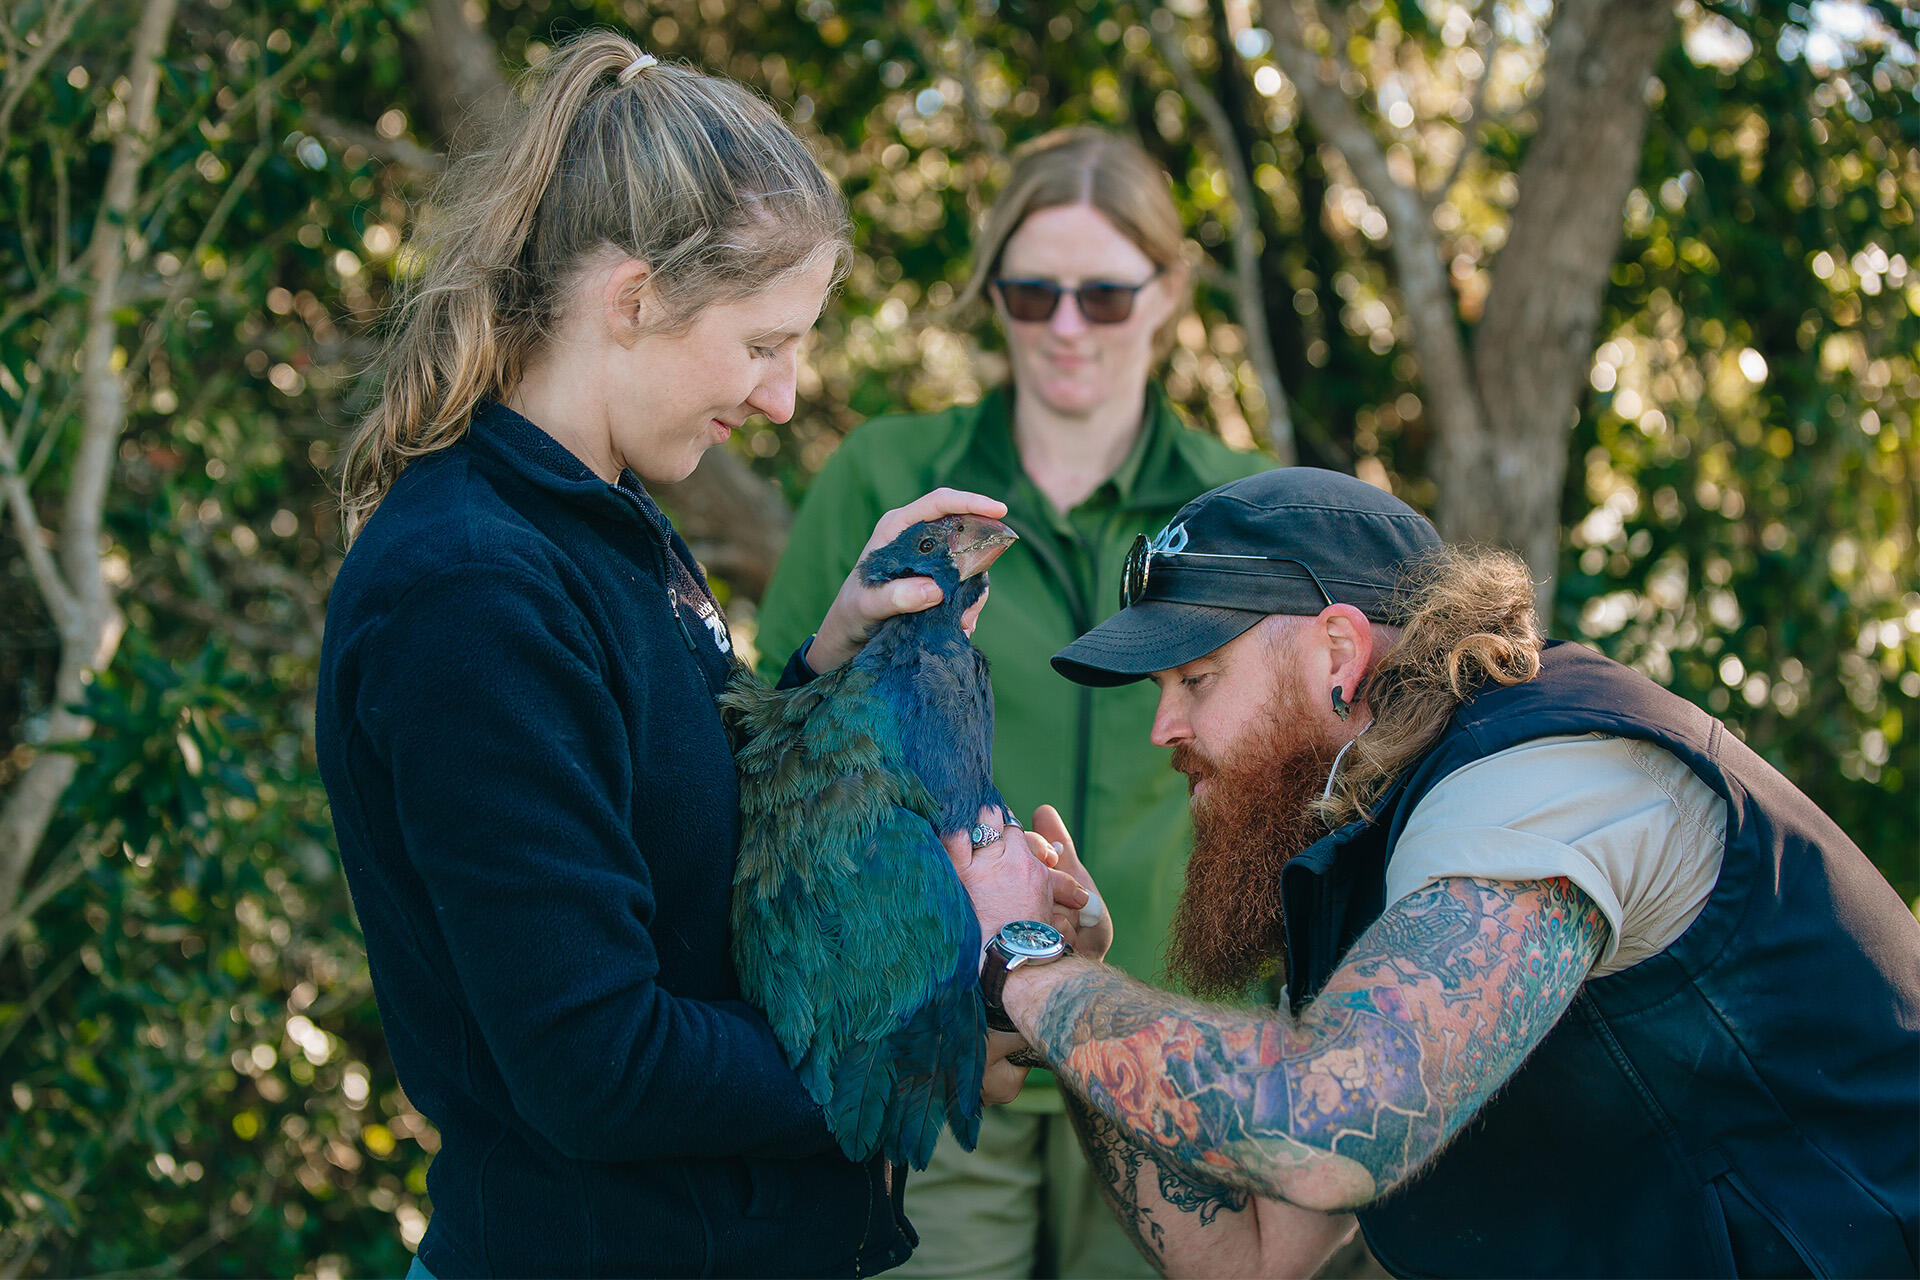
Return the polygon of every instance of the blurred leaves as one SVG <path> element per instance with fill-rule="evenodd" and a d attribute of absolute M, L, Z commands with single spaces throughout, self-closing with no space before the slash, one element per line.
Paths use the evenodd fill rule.
<path fill-rule="evenodd" d="M 1640 187 L 1628 210 L 1628 242 L 1615 268 L 1596 361 L 1565 510 L 1570 531 L 1562 580 L 1562 620 L 1723 718 L 1841 822 L 1909 900 L 1920 892 L 1913 787 L 1920 778 L 1920 583 L 1914 572 L 1920 513 L 1920 261 L 1913 261 L 1920 196 L 1912 31 L 1864 24 L 1843 55 L 1838 34 L 1734 6 L 1702 11 L 1687 40 L 1669 52 Z M 1781 51 L 1781 58 L 1735 57 L 1740 48 Z"/>
<path fill-rule="evenodd" d="M 403 1269 L 402 1227 L 408 1216 L 424 1221 L 420 1175 L 434 1136 L 385 1075 L 384 1050 L 311 756 L 295 727 L 262 722 L 248 709 L 272 707 L 281 692 L 233 666 L 218 641 L 188 659 L 166 661 L 134 632 L 117 664 L 91 688 L 88 704 L 98 729 L 50 843 L 81 871 L 37 913 L 14 963 L 26 981 L 0 1012 L 0 1060 L 7 1062 L 9 1123 L 0 1128 L 0 1160 L 22 1175 L 0 1190 L 0 1233 L 10 1265 L 36 1273 L 183 1271 L 194 1274 L 300 1274 L 333 1253 L 355 1257 L 357 1269 Z"/>
<path fill-rule="evenodd" d="M 336 855 L 311 745 L 314 658 L 338 541 L 326 475 L 368 343 L 354 312 L 370 318 L 411 188 L 362 150 L 325 148 L 305 126 L 309 105 L 396 97 L 406 80 L 392 14 L 365 4 L 339 9 L 215 4 L 183 11 L 160 78 L 160 127 L 141 188 L 117 319 L 128 415 L 107 510 L 103 566 L 129 624 L 115 661 L 85 688 L 83 712 L 96 722 L 17 909 L 27 916 L 0 959 L 0 1165 L 0 1275 L 400 1273 L 426 1219 L 424 1170 L 436 1137 L 394 1084 Z M 88 300 L 75 265 L 92 232 L 123 87 L 125 15 L 118 6 L 68 3 L 10 9 L 1 65 L 10 113 L 0 170 L 0 421 L 22 441 L 19 460 L 42 520 L 57 529 L 79 390 L 75 319 Z M 10 787 L 41 744 L 59 642 L 9 521 L 0 544 L 0 788 Z M 15 75 L 62 12 L 79 21 L 30 84 Z"/>

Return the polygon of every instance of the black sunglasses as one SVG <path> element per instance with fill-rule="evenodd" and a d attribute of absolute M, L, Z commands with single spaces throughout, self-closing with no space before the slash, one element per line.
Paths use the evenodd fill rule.
<path fill-rule="evenodd" d="M 1304 571 L 1329 606 L 1336 603 L 1312 568 L 1303 561 L 1291 557 L 1189 552 L 1179 549 L 1185 545 L 1184 529 L 1180 529 L 1180 542 L 1173 546 L 1160 546 L 1152 542 L 1143 534 L 1137 535 L 1123 563 L 1120 599 L 1122 608 L 1129 607 L 1143 598 L 1149 580 L 1152 559 L 1190 558 L 1281 562 L 1295 565 Z M 1206 567 L 1196 565 L 1191 567 L 1202 570 Z"/>
<path fill-rule="evenodd" d="M 1030 323 L 1046 322 L 1052 318 L 1064 293 L 1072 293 L 1081 317 L 1090 324 L 1110 325 L 1123 323 L 1130 318 L 1137 294 L 1162 273 L 1158 268 L 1148 279 L 1134 285 L 1108 281 L 1087 281 L 1069 290 L 1056 281 L 1041 279 L 994 278 L 992 282 L 1013 320 Z"/>

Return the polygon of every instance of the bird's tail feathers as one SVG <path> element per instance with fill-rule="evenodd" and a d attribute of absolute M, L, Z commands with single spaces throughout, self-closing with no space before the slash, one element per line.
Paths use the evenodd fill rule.
<path fill-rule="evenodd" d="M 879 1151 L 892 1161 L 923 1170 L 930 1159 L 944 1124 L 968 1151 L 978 1142 L 986 1028 L 978 996 L 970 982 L 965 989 L 945 988 L 889 1035 L 843 1044 L 839 1060 L 831 1065 L 831 1101 L 822 1099 L 831 1128 L 848 1158 L 861 1162 Z M 814 1083 L 822 1066 L 817 1051 L 802 1062 L 801 1075 L 816 1098 L 822 1098 Z"/>
<path fill-rule="evenodd" d="M 792 1065 L 808 1094 L 825 1111 L 830 1108 L 834 1096 L 835 1086 L 831 1062 L 827 1055 L 813 1049 L 804 1052 Z"/>
<path fill-rule="evenodd" d="M 884 1146 L 884 1123 L 896 1081 L 895 1067 L 886 1041 L 852 1045 L 833 1068 L 831 1096 L 824 1104 L 829 1127 L 848 1159 L 862 1164 Z"/>
<path fill-rule="evenodd" d="M 941 997 L 950 1004 L 940 1023 L 945 1029 L 947 1043 L 943 1045 L 940 1060 L 949 1080 L 942 1092 L 946 1099 L 945 1115 L 947 1127 L 966 1150 L 972 1151 L 977 1144 L 982 1108 L 981 1092 L 984 1072 L 987 1032 L 984 1007 L 976 984 L 967 973 L 963 983 L 949 986 Z"/>
<path fill-rule="evenodd" d="M 889 1102 L 883 1139 L 885 1153 L 891 1162 L 908 1165 L 915 1170 L 925 1169 L 936 1146 L 943 1123 L 943 1108 L 936 1095 L 937 1077 L 923 1072 L 900 1079 Z"/>

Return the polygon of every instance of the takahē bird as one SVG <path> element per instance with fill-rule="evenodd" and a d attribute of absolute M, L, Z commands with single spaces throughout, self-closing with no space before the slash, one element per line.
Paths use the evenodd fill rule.
<path fill-rule="evenodd" d="M 797 689 L 773 691 L 742 670 L 720 700 L 735 742 L 742 808 L 741 848 L 732 891 L 733 956 L 743 992 L 762 1011 L 848 1158 L 860 1163 L 880 1151 L 892 1162 L 925 1168 L 944 1120 L 968 1150 L 977 1141 L 986 1026 L 976 981 L 982 943 L 973 910 L 939 837 L 972 828 L 985 804 L 1009 814 L 991 779 L 992 705 L 985 661 L 962 630 L 962 614 L 985 590 L 984 569 L 1017 537 L 1003 523 L 972 514 L 918 523 L 863 558 L 857 570 L 870 586 L 909 576 L 930 576 L 944 592 L 941 605 L 884 620 L 853 660 Z"/>

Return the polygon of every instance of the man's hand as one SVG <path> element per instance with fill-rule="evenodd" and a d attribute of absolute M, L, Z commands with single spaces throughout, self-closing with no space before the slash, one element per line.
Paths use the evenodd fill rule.
<path fill-rule="evenodd" d="M 1002 838 L 976 850 L 965 832 L 947 837 L 945 847 L 973 901 L 981 925 L 983 942 L 1008 921 L 1022 919 L 1077 920 L 1098 903 L 1084 877 L 1070 840 L 1053 807 L 1044 805 L 1035 818 L 1042 831 L 1028 834 L 1017 823 L 999 824 L 1000 815 L 990 807 L 980 810 L 980 825 L 1001 828 Z M 982 1100 L 996 1105 L 1011 1101 L 1023 1085 L 1028 1070 L 1039 1062 L 1023 1038 L 1015 1033 L 991 1032 L 988 1039 L 988 1060 L 982 1088 Z M 1111 925 L 1107 925 L 1103 942 L 1094 937 L 1102 955 L 1111 940 Z"/>
<path fill-rule="evenodd" d="M 944 598 L 938 586 L 926 577 L 901 578 L 875 587 L 861 582 L 857 560 L 854 570 L 846 577 L 807 651 L 805 662 L 817 674 L 824 674 L 852 658 L 865 643 L 878 623 L 899 614 L 923 611 L 936 605 Z M 980 494 L 943 487 L 882 515 L 861 553 L 861 559 L 878 546 L 885 545 L 911 525 L 953 514 L 975 514 L 998 519 L 1006 513 L 1006 504 Z M 970 634 L 986 599 L 984 595 L 963 617 L 962 626 Z"/>
<path fill-rule="evenodd" d="M 1035 812 L 1032 829 L 1025 834 L 1031 850 L 1044 861 L 1051 852 L 1056 870 L 1068 876 L 1088 893 L 1088 902 L 1078 909 L 1068 909 L 1056 899 L 1050 921 L 1065 937 L 1077 954 L 1096 960 L 1103 959 L 1114 939 L 1114 924 L 1092 878 L 1078 858 L 1073 840 L 1057 810 L 1052 805 L 1043 805 Z"/>
<path fill-rule="evenodd" d="M 1002 831 L 1002 838 L 975 849 L 965 831 L 948 836 L 943 843 L 972 902 L 984 942 L 1010 920 L 1050 920 L 1057 908 L 1076 913 L 1088 904 L 1091 894 L 1066 871 L 1055 869 L 1062 856 L 1045 840 L 1030 843 L 1018 822 L 1002 824 L 1002 815 L 991 806 L 980 809 L 979 824 Z"/>
<path fill-rule="evenodd" d="M 1030 1052 L 1026 1042 L 1018 1033 L 989 1031 L 987 1039 L 987 1058 L 981 1093 L 982 1101 L 990 1105 L 1002 1105 L 1012 1101 L 1022 1088 L 1032 1064 L 1030 1060 L 1015 1061 L 1015 1056 Z"/>

